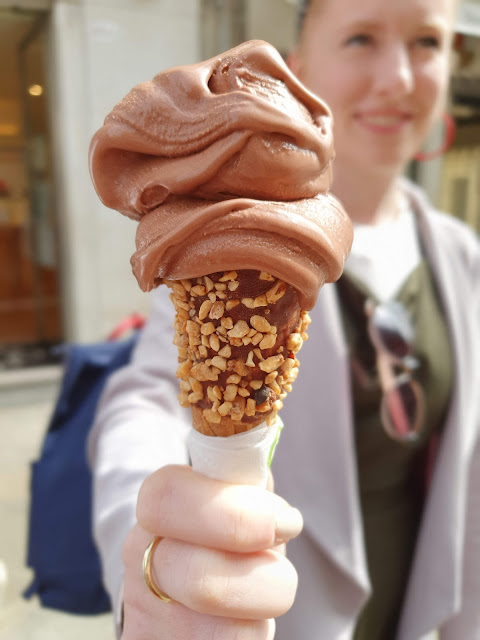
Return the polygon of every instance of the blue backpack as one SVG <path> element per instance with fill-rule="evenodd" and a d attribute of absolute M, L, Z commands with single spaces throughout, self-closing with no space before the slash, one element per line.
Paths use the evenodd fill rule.
<path fill-rule="evenodd" d="M 60 391 L 42 448 L 40 459 L 32 464 L 27 564 L 34 572 L 33 581 L 23 594 L 26 599 L 37 593 L 43 606 L 77 614 L 97 614 L 111 610 L 110 601 L 102 582 L 100 559 L 92 536 L 91 497 L 91 477 L 86 458 L 86 440 L 93 422 L 98 401 L 107 380 L 112 373 L 129 362 L 138 337 L 137 333 L 125 341 L 110 340 L 93 345 L 74 345 L 66 347 L 65 369 Z M 137 321 L 134 326 L 140 327 L 144 319 L 134 315 Z M 117 337 L 118 331 L 111 335 Z"/>

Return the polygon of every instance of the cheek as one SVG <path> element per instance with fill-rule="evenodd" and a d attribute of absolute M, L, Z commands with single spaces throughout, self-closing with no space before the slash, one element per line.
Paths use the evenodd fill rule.
<path fill-rule="evenodd" d="M 324 71 L 320 71 L 308 78 L 305 84 L 328 104 L 332 111 L 335 121 L 355 111 L 356 107 L 361 100 L 365 90 L 365 81 L 360 74 L 356 74 L 352 73 L 351 69 L 337 68 L 331 68 Z"/>
<path fill-rule="evenodd" d="M 360 84 L 365 84 L 365 73 L 358 73 L 353 64 L 344 64 L 339 60 L 334 59 L 331 52 L 317 42 L 316 46 L 306 49 L 302 58 L 300 58 L 297 70 L 299 79 L 313 92 L 326 102 L 332 110 L 335 116 L 335 111 L 342 111 L 350 104 L 355 101 L 356 97 L 361 93 Z"/>
<path fill-rule="evenodd" d="M 439 115 L 446 106 L 446 99 L 448 87 L 448 71 L 444 64 L 436 64 L 426 68 L 417 75 L 417 94 L 424 111 L 426 117 L 430 112 L 432 120 Z"/>

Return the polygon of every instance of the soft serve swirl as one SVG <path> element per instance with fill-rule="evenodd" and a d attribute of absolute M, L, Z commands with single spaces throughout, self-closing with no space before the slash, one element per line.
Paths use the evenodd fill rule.
<path fill-rule="evenodd" d="M 312 308 L 322 283 L 338 279 L 352 242 L 351 224 L 341 205 L 327 192 L 330 185 L 333 154 L 331 115 L 325 103 L 308 91 L 291 73 L 276 50 L 266 42 L 251 41 L 200 64 L 171 69 L 134 88 L 108 115 L 103 126 L 93 137 L 90 152 L 90 168 L 95 187 L 104 204 L 140 221 L 137 232 L 137 251 L 132 258 L 133 271 L 142 289 L 148 291 L 166 279 L 189 278 L 228 269 L 252 269 L 268 271 L 297 288 L 303 308 Z"/>

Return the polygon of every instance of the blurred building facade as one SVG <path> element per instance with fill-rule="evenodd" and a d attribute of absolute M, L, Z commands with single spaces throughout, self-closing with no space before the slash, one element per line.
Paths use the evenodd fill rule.
<path fill-rule="evenodd" d="M 130 269 L 129 258 L 134 249 L 135 223 L 103 207 L 93 190 L 88 171 L 87 155 L 90 139 L 112 107 L 134 86 L 170 66 L 198 62 L 249 38 L 267 39 L 285 54 L 295 40 L 295 0 L 0 0 L 0 277 L 0 368 L 11 368 L 26 363 L 11 356 L 17 348 L 49 346 L 65 340 L 91 341 L 103 338 L 130 311 L 148 312 L 149 296 L 140 292 Z M 480 0 L 462 3 L 456 44 L 452 107 L 458 123 L 458 142 L 446 158 L 415 168 L 416 179 L 424 183 L 435 201 L 450 210 L 460 209 L 460 215 L 480 230 Z M 31 356 L 31 365 L 42 361 L 41 351 Z M 441 129 L 433 137 L 442 137 Z"/>

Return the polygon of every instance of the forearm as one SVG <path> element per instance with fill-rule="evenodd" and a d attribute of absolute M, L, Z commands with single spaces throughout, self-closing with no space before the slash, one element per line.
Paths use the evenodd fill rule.
<path fill-rule="evenodd" d="M 99 430 L 91 447 L 90 457 L 93 476 L 93 519 L 94 537 L 100 553 L 102 561 L 104 583 L 113 601 L 117 599 L 123 575 L 121 557 L 123 542 L 136 521 L 135 511 L 138 492 L 145 477 L 163 465 L 170 463 L 186 463 L 188 460 L 182 437 L 184 426 L 161 411 L 148 411 L 127 413 L 121 417 L 104 422 L 99 421 Z"/>
<path fill-rule="evenodd" d="M 169 301 L 160 295 L 154 298 L 154 308 L 150 319 L 142 333 L 130 364 L 113 375 L 104 390 L 98 408 L 95 422 L 89 436 L 88 457 L 93 479 L 93 520 L 94 536 L 101 556 L 104 582 L 113 602 L 117 601 L 123 573 L 121 558 L 122 547 L 126 536 L 136 521 L 135 511 L 138 492 L 145 477 L 160 467 L 172 463 L 187 463 L 188 459 L 184 443 L 190 424 L 188 412 L 180 407 L 177 400 L 178 382 L 175 377 L 176 350 L 172 343 L 171 319 L 167 314 Z"/>

